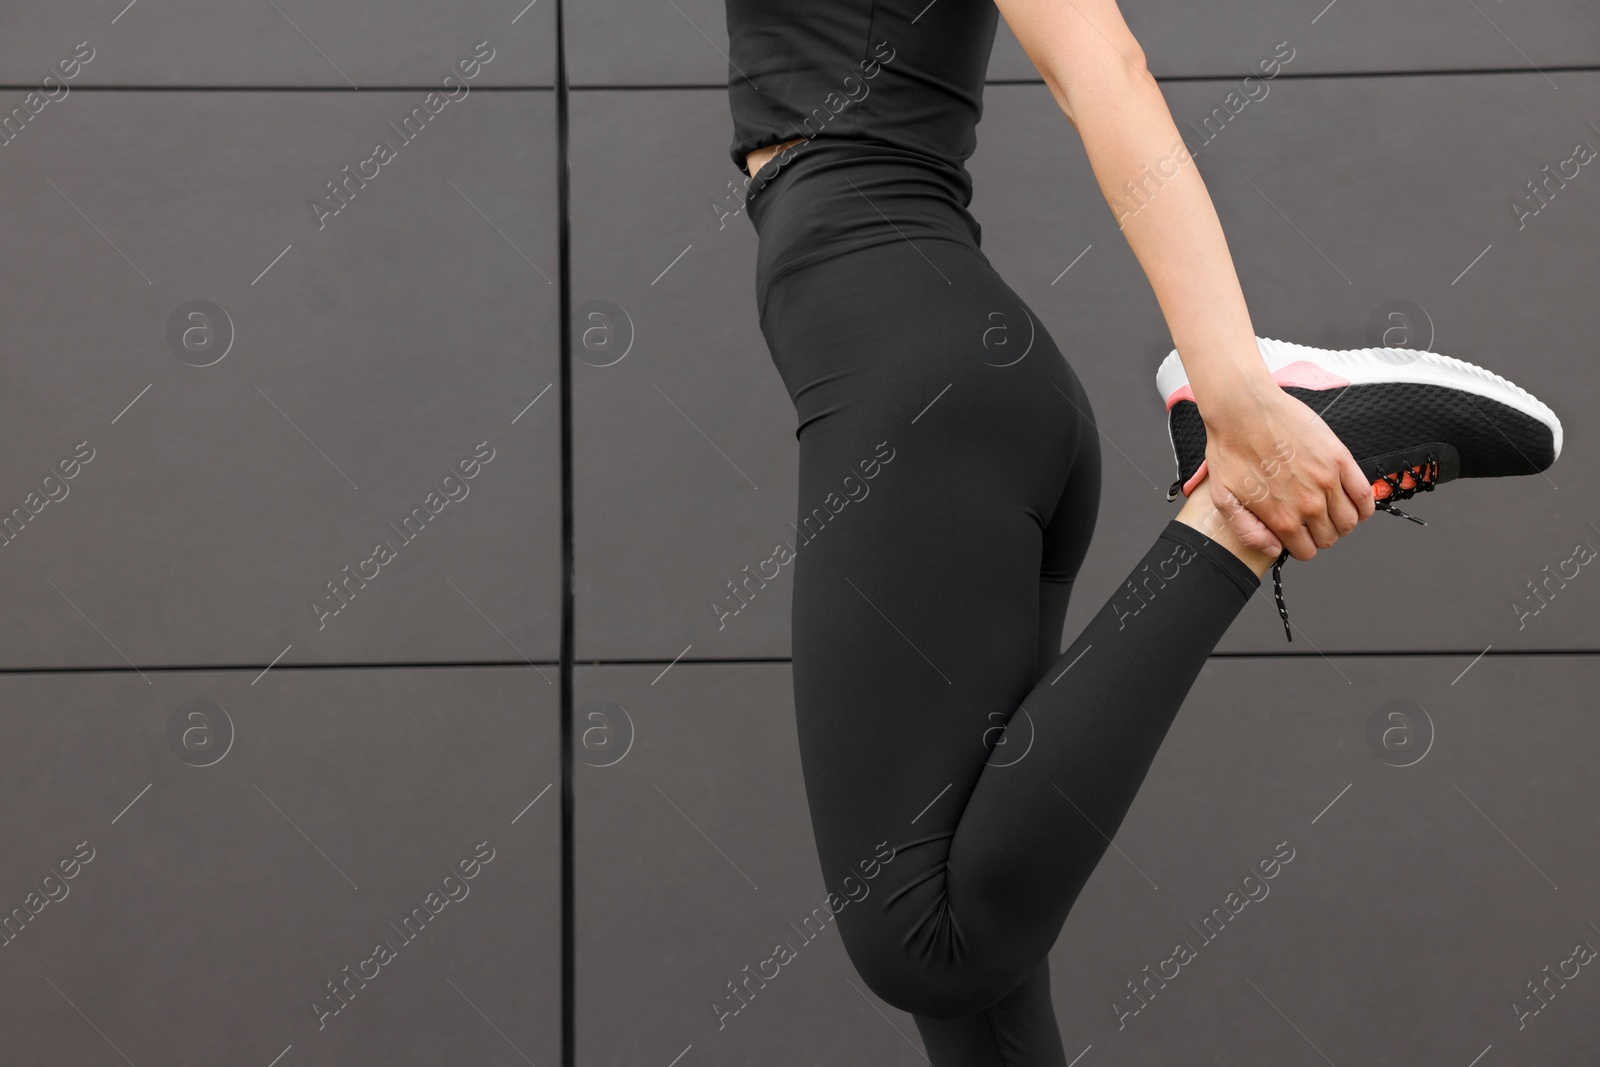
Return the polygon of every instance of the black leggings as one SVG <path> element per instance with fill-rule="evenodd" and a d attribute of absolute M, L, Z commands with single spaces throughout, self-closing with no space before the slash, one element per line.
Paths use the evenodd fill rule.
<path fill-rule="evenodd" d="M 1100 442 L 1087 396 L 1047 332 L 972 242 L 904 235 L 834 254 L 823 250 L 762 278 L 762 330 L 799 418 L 799 506 L 793 567 L 793 677 L 800 755 L 818 853 L 844 946 L 866 984 L 887 1003 L 913 1014 L 935 1067 L 1066 1064 L 1051 1005 L 1047 956 L 1073 903 L 1116 832 L 1194 678 L 1260 580 L 1244 563 L 1188 526 L 1170 522 L 1120 589 L 1065 652 L 1058 652 L 1069 595 L 1094 527 L 1101 480 Z"/>

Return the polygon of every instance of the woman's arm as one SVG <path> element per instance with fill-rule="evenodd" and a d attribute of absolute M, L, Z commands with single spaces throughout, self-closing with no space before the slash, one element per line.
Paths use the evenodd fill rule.
<path fill-rule="evenodd" d="M 1274 384 L 1259 354 L 1250 317 L 1215 208 L 1115 0 L 996 0 L 997 6 L 1083 142 L 1095 176 L 1155 294 L 1181 357 L 1207 431 L 1207 462 L 1213 499 L 1247 545 L 1275 553 L 1287 547 L 1296 559 L 1308 559 L 1373 513 L 1373 491 L 1344 445 L 1312 410 Z"/>

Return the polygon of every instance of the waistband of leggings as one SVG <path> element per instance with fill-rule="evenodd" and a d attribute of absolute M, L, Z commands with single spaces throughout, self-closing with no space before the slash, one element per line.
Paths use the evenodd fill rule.
<path fill-rule="evenodd" d="M 836 168 L 841 165 L 918 168 L 939 174 L 954 191 L 962 206 L 969 204 L 972 194 L 972 181 L 963 164 L 925 152 L 866 137 L 840 137 L 820 134 L 774 154 L 749 182 L 745 199 L 752 212 L 759 210 L 755 206 L 759 199 L 773 200 L 780 194 L 776 191 L 794 183 L 783 180 L 814 170 Z"/>
<path fill-rule="evenodd" d="M 772 282 L 789 271 L 861 248 L 910 237 L 948 240 L 978 252 L 982 229 L 967 209 L 972 187 L 963 167 L 919 152 L 873 142 L 820 138 L 797 147 L 790 159 L 757 171 L 768 178 L 747 201 L 747 210 L 759 239 L 756 273 L 758 304 L 764 307 L 766 293 Z"/>

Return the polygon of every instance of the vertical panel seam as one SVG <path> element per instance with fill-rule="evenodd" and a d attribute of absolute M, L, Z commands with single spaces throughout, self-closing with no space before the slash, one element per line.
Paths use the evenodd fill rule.
<path fill-rule="evenodd" d="M 558 283 L 561 481 L 561 550 L 562 556 L 559 727 L 561 795 L 560 822 L 561 941 L 560 981 L 561 1061 L 564 1067 L 575 1067 L 575 918 L 573 738 L 574 586 L 573 445 L 572 441 L 570 215 L 568 120 L 569 116 L 564 23 L 564 0 L 555 0 L 555 78 L 558 258 Z"/>

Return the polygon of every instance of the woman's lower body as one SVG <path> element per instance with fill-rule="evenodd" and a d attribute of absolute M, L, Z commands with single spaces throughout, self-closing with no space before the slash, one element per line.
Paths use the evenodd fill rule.
<path fill-rule="evenodd" d="M 1047 956 L 1074 901 L 1114 836 L 1191 684 L 1260 579 L 1245 563 L 1189 526 L 1170 522 L 1120 588 L 1065 652 L 1058 652 L 1069 595 L 1094 527 L 1102 477 L 1099 438 L 1088 397 L 1046 330 L 959 229 L 895 224 L 877 243 L 786 243 L 783 264 L 765 260 L 758 278 L 763 333 L 799 418 L 799 497 L 793 570 L 793 672 L 800 754 L 820 863 L 847 952 L 868 986 L 888 1003 L 914 1014 L 934 1067 L 1063 1065 L 1067 1062 L 1051 1006 Z M 772 201 L 757 222 L 764 242 L 797 207 Z M 870 172 L 848 183 L 870 201 Z M 879 171 L 878 193 L 893 194 L 891 174 Z"/>

